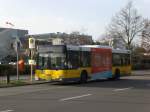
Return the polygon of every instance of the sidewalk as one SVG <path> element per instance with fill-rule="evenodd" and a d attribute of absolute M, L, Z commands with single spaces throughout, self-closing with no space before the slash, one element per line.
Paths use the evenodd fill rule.
<path fill-rule="evenodd" d="M 20 75 L 19 78 L 21 80 L 30 80 L 30 75 Z M 10 80 L 16 80 L 17 78 L 17 76 L 13 75 L 14 76 L 10 76 Z M 0 76 L 0 82 L 2 80 L 6 80 L 6 76 Z"/>
<path fill-rule="evenodd" d="M 18 82 L 16 76 L 11 76 L 10 79 L 11 83 L 9 84 L 6 83 L 6 78 L 7 80 L 6 76 L 0 76 L 0 88 L 11 87 L 21 86 L 30 85 L 42 84 L 46 83 L 50 83 L 50 81 L 40 80 L 41 81 L 36 81 L 33 76 L 33 80 L 31 83 L 30 76 L 31 75 L 20 75 L 19 80 Z M 132 71 L 132 75 L 130 76 L 139 76 L 150 77 L 150 70 L 135 70 L 137 71 Z"/>
<path fill-rule="evenodd" d="M 42 80 L 38 81 L 35 80 L 33 76 L 33 79 L 31 83 L 30 75 L 23 75 L 19 77 L 19 81 L 18 82 L 16 76 L 11 76 L 10 78 L 10 82 L 8 85 L 6 82 L 6 78 L 7 80 L 6 76 L 0 76 L 0 88 L 11 87 L 21 86 L 30 85 L 34 85 L 38 84 L 49 83 L 49 81 Z"/>
<path fill-rule="evenodd" d="M 137 71 L 132 71 L 132 75 L 139 76 L 144 76 L 142 75 L 150 76 L 150 70 L 135 70 Z"/>

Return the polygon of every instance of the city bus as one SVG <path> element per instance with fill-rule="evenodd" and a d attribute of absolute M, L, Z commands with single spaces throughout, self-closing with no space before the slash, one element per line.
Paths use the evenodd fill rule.
<path fill-rule="evenodd" d="M 125 50 L 113 49 L 111 47 L 96 45 L 81 45 L 77 46 L 73 45 L 40 45 L 42 46 L 38 46 L 36 63 L 35 78 L 38 79 L 42 79 L 50 81 L 68 82 L 72 82 L 72 81 L 84 83 L 88 81 L 88 80 L 107 79 L 118 79 L 122 76 L 130 75 L 131 73 L 131 59 L 130 54 L 131 54 L 129 50 Z"/>

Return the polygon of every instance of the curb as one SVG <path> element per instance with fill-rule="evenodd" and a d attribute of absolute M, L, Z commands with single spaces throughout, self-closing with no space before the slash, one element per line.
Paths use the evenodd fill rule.
<path fill-rule="evenodd" d="M 5 88 L 16 87 L 25 86 L 34 85 L 38 85 L 42 84 L 51 83 L 47 81 L 44 82 L 40 82 L 28 83 L 17 85 L 11 84 L 13 85 L 9 84 L 11 85 L 8 84 L 7 86 L 7 84 L 3 86 L 0 86 L 0 88 Z"/>
<path fill-rule="evenodd" d="M 148 73 L 132 73 L 131 76 L 143 76 L 147 75 L 148 76 L 149 75 L 150 77 L 150 72 Z"/>

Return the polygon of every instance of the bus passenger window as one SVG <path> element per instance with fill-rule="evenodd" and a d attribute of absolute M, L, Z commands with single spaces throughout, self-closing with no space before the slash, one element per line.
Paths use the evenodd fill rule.
<path fill-rule="evenodd" d="M 68 67 L 71 69 L 80 67 L 79 66 L 79 51 L 68 51 Z"/>
<path fill-rule="evenodd" d="M 90 52 L 84 51 L 82 51 L 80 57 L 80 66 L 83 67 L 89 67 L 91 64 L 91 56 Z"/>

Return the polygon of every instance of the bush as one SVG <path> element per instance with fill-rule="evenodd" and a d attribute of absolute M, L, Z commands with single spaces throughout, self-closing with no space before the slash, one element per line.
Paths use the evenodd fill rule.
<path fill-rule="evenodd" d="M 14 68 L 12 65 L 0 65 L 0 75 L 2 76 L 3 75 L 7 75 L 8 73 L 12 73 Z"/>
<path fill-rule="evenodd" d="M 142 64 L 144 63 L 141 63 L 137 64 L 133 64 L 132 66 L 132 70 L 145 70 L 150 69 L 150 64 L 148 63 Z"/>
<path fill-rule="evenodd" d="M 0 66 L 0 76 L 3 76 L 8 74 L 11 75 L 16 75 L 17 73 L 17 69 L 16 65 L 7 65 L 9 64 L 5 65 L 3 64 L 1 65 Z M 30 65 L 25 65 L 25 69 L 23 73 L 18 73 L 21 75 L 25 75 L 30 74 Z M 34 67 L 33 66 L 33 68 L 34 68 Z M 34 71 L 34 70 L 33 69 L 33 71 Z"/>

